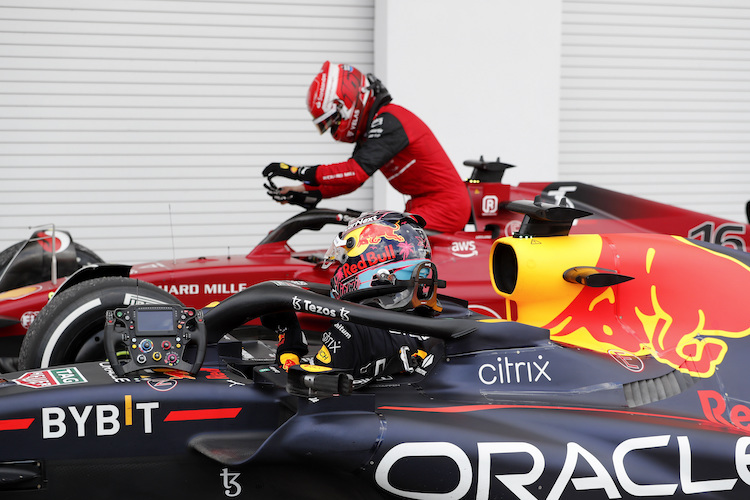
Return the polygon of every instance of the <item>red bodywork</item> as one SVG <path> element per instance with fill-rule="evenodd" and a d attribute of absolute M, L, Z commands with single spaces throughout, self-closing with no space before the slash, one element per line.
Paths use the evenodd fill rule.
<path fill-rule="evenodd" d="M 592 212 L 592 216 L 577 220 L 570 234 L 632 233 L 647 232 L 672 234 L 720 244 L 742 250 L 748 247 L 748 225 L 722 219 L 579 183 L 524 183 L 514 186 L 501 183 L 498 178 L 496 182 L 473 180 L 465 181 L 472 200 L 473 217 L 477 231 L 465 231 L 449 234 L 430 234 L 430 240 L 440 277 L 449 284 L 441 293 L 468 300 L 474 310 L 499 317 L 505 314 L 504 298 L 498 295 L 490 284 L 488 266 L 491 244 L 499 237 L 512 235 L 521 225 L 522 216 L 504 209 L 506 202 L 520 200 L 532 200 L 541 195 L 545 201 L 558 202 L 564 196 L 570 206 Z M 278 237 L 265 239 L 245 256 L 238 255 L 146 263 L 133 266 L 130 271 L 131 277 L 151 282 L 176 296 L 187 306 L 203 307 L 214 301 L 219 301 L 255 283 L 273 279 L 329 283 L 334 267 L 324 271 L 316 261 L 325 252 L 295 252 L 286 244 L 289 234 L 277 231 Z M 65 282 L 66 278 L 60 278 L 55 286 L 47 282 L 0 293 L 0 355 L 5 355 L 2 351 L 3 338 L 23 336 L 31 320 L 47 302 L 51 294 Z M 320 249 L 327 248 L 329 241 L 320 241 Z"/>

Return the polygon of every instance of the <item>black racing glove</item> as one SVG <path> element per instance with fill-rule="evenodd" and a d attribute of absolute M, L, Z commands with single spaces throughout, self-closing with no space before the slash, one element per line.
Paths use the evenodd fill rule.
<path fill-rule="evenodd" d="M 315 181 L 315 167 L 296 167 L 284 163 L 274 162 L 276 163 L 271 163 L 265 167 L 262 173 L 263 177 L 271 178 L 277 176 L 283 177 L 295 180 L 306 181 Z"/>
<path fill-rule="evenodd" d="M 322 198 L 321 192 L 317 190 L 313 191 L 300 192 L 292 191 L 282 194 L 280 189 L 269 178 L 268 182 L 264 184 L 268 195 L 276 201 L 280 203 L 288 203 L 308 209 L 314 208 L 318 204 Z"/>

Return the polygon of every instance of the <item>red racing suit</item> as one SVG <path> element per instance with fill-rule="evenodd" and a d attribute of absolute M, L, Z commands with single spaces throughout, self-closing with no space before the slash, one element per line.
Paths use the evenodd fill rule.
<path fill-rule="evenodd" d="M 319 190 L 323 198 L 330 198 L 354 191 L 379 169 L 390 183 L 400 193 L 411 196 L 404 209 L 408 212 L 418 214 L 426 220 L 426 229 L 441 232 L 454 232 L 463 229 L 469 219 L 471 208 L 469 194 L 448 156 L 434 135 L 424 122 L 411 112 L 400 106 L 388 103 L 378 110 L 369 126 L 365 139 L 357 143 L 351 158 L 344 162 L 315 166 L 314 177 L 306 186 L 307 191 Z"/>

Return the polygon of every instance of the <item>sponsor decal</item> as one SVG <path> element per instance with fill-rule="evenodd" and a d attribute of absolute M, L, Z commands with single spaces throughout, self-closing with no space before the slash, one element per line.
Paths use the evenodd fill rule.
<path fill-rule="evenodd" d="M 156 412 L 160 406 L 159 401 L 133 402 L 131 395 L 125 395 L 121 404 L 94 404 L 82 406 L 50 407 L 41 408 L 42 439 L 59 439 L 72 432 L 78 437 L 84 437 L 88 435 L 103 436 L 117 435 L 125 427 L 132 427 L 146 434 L 153 434 L 153 425 L 156 420 Z M 210 409 L 173 410 L 164 418 L 163 422 L 176 422 L 217 419 L 234 419 L 240 412 L 242 408 L 212 408 Z M 22 428 L 28 419 L 21 419 L 25 422 L 6 423 L 6 426 Z M 4 422 L 0 421 L 0 431 Z"/>
<path fill-rule="evenodd" d="M 473 257 L 478 255 L 479 253 L 476 248 L 476 243 L 473 241 L 455 241 L 451 243 L 451 251 L 453 256 L 464 258 L 468 258 Z"/>
<path fill-rule="evenodd" d="M 341 347 L 341 341 L 337 340 L 330 332 L 327 331 L 323 333 L 322 339 L 323 347 L 327 347 L 327 352 L 329 352 L 328 356 L 330 359 L 330 352 L 336 354 Z"/>
<path fill-rule="evenodd" d="M 635 355 L 629 352 L 621 350 L 611 349 L 608 352 L 612 358 L 629 371 L 636 373 L 643 371 L 644 367 L 643 361 Z"/>
<path fill-rule="evenodd" d="M 368 139 L 375 138 L 379 138 L 382 134 L 384 130 L 383 127 L 384 120 L 382 116 L 380 116 L 372 120 L 368 134 Z"/>
<path fill-rule="evenodd" d="M 324 344 L 319 350 L 316 356 L 316 359 L 325 364 L 330 364 L 332 360 L 332 358 L 330 352 Z"/>
<path fill-rule="evenodd" d="M 521 226 L 521 220 L 512 220 L 507 223 L 505 227 L 504 232 L 505 236 L 512 236 L 520 230 Z"/>
<path fill-rule="evenodd" d="M 710 421 L 725 426 L 739 428 L 746 432 L 750 431 L 750 408 L 742 404 L 736 404 L 729 408 L 727 420 L 723 415 L 727 413 L 727 402 L 721 394 L 716 391 L 710 390 L 701 390 L 697 391 L 705 417 Z"/>
<path fill-rule="evenodd" d="M 245 283 L 220 283 L 216 284 L 204 284 L 204 293 L 210 295 L 216 294 L 225 295 L 232 295 L 237 293 L 247 288 L 249 285 Z"/>
<path fill-rule="evenodd" d="M 337 297 L 340 297 L 354 291 L 358 290 L 361 286 L 361 282 L 358 276 L 350 277 L 348 280 L 342 279 L 338 276 L 338 270 L 333 279 L 333 287 L 337 294 Z"/>
<path fill-rule="evenodd" d="M 350 339 L 351 339 L 351 333 L 345 328 L 343 324 L 337 322 L 337 323 L 334 324 L 334 328 L 336 328 L 345 338 Z"/>
<path fill-rule="evenodd" d="M 201 285 L 193 283 L 168 284 L 158 285 L 161 289 L 175 296 L 196 295 L 204 294 L 205 295 L 233 295 L 248 288 L 249 284 L 240 282 L 241 283 L 208 283 Z"/>
<path fill-rule="evenodd" d="M 159 285 L 159 288 L 173 295 L 197 295 L 200 289 L 198 284 L 189 284 L 181 283 L 183 284 Z"/>
<path fill-rule="evenodd" d="M 292 305 L 295 310 L 335 318 L 339 318 L 344 321 L 348 321 L 350 311 L 343 306 L 338 309 L 331 308 L 324 306 L 318 305 L 307 299 L 300 299 L 297 295 L 292 298 Z"/>
<path fill-rule="evenodd" d="M 355 176 L 357 174 L 356 173 L 352 171 L 349 171 L 345 172 L 340 172 L 333 174 L 322 175 L 322 180 L 326 181 L 334 179 L 341 179 Z"/>
<path fill-rule="evenodd" d="M 114 382 L 119 383 L 126 383 L 136 381 L 126 377 L 118 377 L 112 368 L 109 362 L 105 361 L 106 362 L 100 362 L 99 365 L 110 377 Z"/>
<path fill-rule="evenodd" d="M 577 191 L 577 186 L 561 186 L 555 190 L 550 190 L 546 192 L 546 195 L 554 198 L 556 205 L 560 205 L 562 200 L 565 198 L 566 200 L 567 206 L 574 208 L 574 204 L 571 200 L 567 199 L 567 193 L 571 193 Z"/>
<path fill-rule="evenodd" d="M 538 361 L 512 361 L 507 357 L 498 357 L 496 365 L 488 363 L 480 366 L 478 372 L 479 379 L 484 385 L 505 384 L 532 383 L 541 382 L 551 382 L 552 380 L 546 371 L 549 366 L 549 361 L 544 361 L 542 355 L 538 355 Z"/>
<path fill-rule="evenodd" d="M 148 380 L 147 385 L 151 388 L 159 392 L 166 392 L 171 390 L 178 385 L 178 380 L 168 379 L 163 380 L 159 379 L 154 380 Z"/>
<path fill-rule="evenodd" d="M 151 434 L 153 429 L 153 411 L 159 408 L 159 402 L 138 402 L 134 404 L 130 395 L 125 395 L 122 409 L 116 404 L 100 404 L 80 406 L 54 407 L 45 407 L 41 409 L 42 439 L 56 439 L 64 437 L 69 431 L 75 433 L 79 437 L 86 437 L 93 430 L 96 436 L 111 436 L 119 433 L 123 426 L 132 426 L 137 424 L 144 434 Z M 86 424 L 91 421 L 91 425 Z"/>
<path fill-rule="evenodd" d="M 316 105 L 319 109 L 322 105 L 322 101 L 326 92 L 328 83 L 327 73 L 323 72 L 324 73 L 320 73 L 321 78 L 321 82 L 316 95 Z"/>
<path fill-rule="evenodd" d="M 351 221 L 347 227 L 347 231 L 353 228 L 368 224 L 375 221 L 379 219 L 379 216 L 375 215 L 376 216 L 370 216 L 365 218 L 355 219 Z"/>
<path fill-rule="evenodd" d="M 28 329 L 33 321 L 37 316 L 39 312 L 40 311 L 27 311 L 22 314 L 21 319 L 21 324 L 23 328 Z"/>
<path fill-rule="evenodd" d="M 370 251 L 364 253 L 364 258 L 358 260 L 352 263 L 347 262 L 341 265 L 341 266 L 337 272 L 342 274 L 344 279 L 378 264 L 388 262 L 393 260 L 396 258 L 395 251 L 392 245 L 386 245 L 382 252 L 378 253 Z"/>
<path fill-rule="evenodd" d="M 60 368 L 27 372 L 17 379 L 12 380 L 18 385 L 33 388 L 43 388 L 56 386 L 86 383 L 86 379 L 76 367 Z"/>
<path fill-rule="evenodd" d="M 231 498 L 239 496 L 242 492 L 242 488 L 238 481 L 241 473 L 230 472 L 228 468 L 223 468 L 219 476 L 222 478 L 222 484 L 224 491 L 225 496 Z"/>
<path fill-rule="evenodd" d="M 481 500 L 500 497 L 500 491 L 509 490 L 514 498 L 556 500 L 571 496 L 572 491 L 601 491 L 602 498 L 622 498 L 624 494 L 634 497 L 660 497 L 674 495 L 679 487 L 685 495 L 731 491 L 739 480 L 750 485 L 750 436 L 744 436 L 737 439 L 733 450 L 726 450 L 728 457 L 733 456 L 735 466 L 731 473 L 734 477 L 706 480 L 695 480 L 692 472 L 693 450 L 688 436 L 663 434 L 630 438 L 617 444 L 611 454 L 605 457 L 597 456 L 579 443 L 567 442 L 564 461 L 550 490 L 541 492 L 541 487 L 535 485 L 544 473 L 549 473 L 546 454 L 534 444 L 520 441 L 498 442 L 478 442 L 470 453 L 477 458 L 473 461 L 468 453 L 452 442 L 407 442 L 399 444 L 387 451 L 377 466 L 375 476 L 376 483 L 386 491 L 403 498 L 428 498 L 439 499 L 474 498 Z M 444 492 L 406 490 L 393 483 L 394 479 L 403 476 L 405 466 L 420 458 L 438 458 L 455 463 L 456 476 L 443 482 Z M 674 455 L 674 463 L 679 464 L 677 473 L 660 483 L 647 484 L 638 480 L 640 463 L 637 457 L 658 456 L 661 463 L 666 452 Z M 512 463 L 525 464 L 522 471 L 507 472 L 499 468 L 493 458 L 501 455 L 512 457 Z M 584 477 L 575 472 L 584 470 L 589 471 Z M 469 495 L 473 484 L 476 488 L 476 495 Z"/>
<path fill-rule="evenodd" d="M 499 198 L 495 195 L 485 195 L 482 199 L 481 206 L 482 212 L 482 216 L 494 216 L 498 214 L 499 204 Z"/>

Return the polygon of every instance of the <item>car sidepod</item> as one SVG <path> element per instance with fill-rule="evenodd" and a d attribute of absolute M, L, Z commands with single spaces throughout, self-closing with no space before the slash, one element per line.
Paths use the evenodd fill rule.
<path fill-rule="evenodd" d="M 202 498 L 226 498 L 225 493 L 232 485 L 220 476 L 228 467 L 207 457 L 192 447 L 191 441 L 204 433 L 227 434 L 252 430 L 261 441 L 275 430 L 281 418 L 282 408 L 277 392 L 250 390 L 246 380 L 216 369 L 202 369 L 194 378 L 180 372 L 146 375 L 136 378 L 117 378 L 106 361 L 7 374 L 0 387 L 3 404 L 0 414 L 0 496 L 4 498 L 69 498 L 70 492 L 95 492 L 103 498 L 155 498 L 157 492 L 169 491 L 175 494 L 200 494 Z"/>

